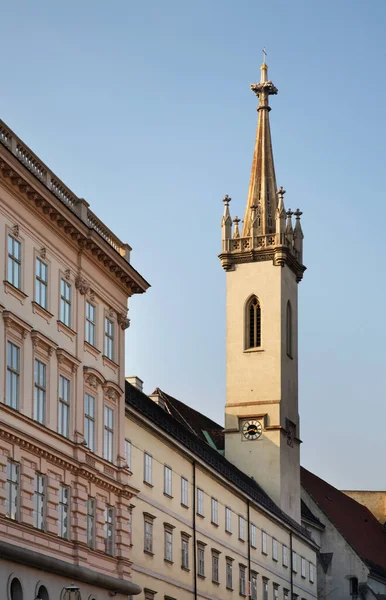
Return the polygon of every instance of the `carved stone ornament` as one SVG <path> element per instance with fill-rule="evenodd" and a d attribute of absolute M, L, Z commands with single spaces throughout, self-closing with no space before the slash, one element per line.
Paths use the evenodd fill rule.
<path fill-rule="evenodd" d="M 87 376 L 86 376 L 85 380 L 91 388 L 97 389 L 99 383 L 97 378 L 95 375 L 91 374 Z"/>
<path fill-rule="evenodd" d="M 108 316 L 111 318 L 115 317 L 114 316 L 114 311 L 111 307 L 108 312 Z"/>
<path fill-rule="evenodd" d="M 39 252 L 39 256 L 43 259 L 46 259 L 46 255 L 47 251 L 45 247 L 42 247 Z"/>
<path fill-rule="evenodd" d="M 89 298 L 91 302 L 94 302 L 95 300 L 95 293 L 91 288 L 89 291 Z"/>
<path fill-rule="evenodd" d="M 107 388 L 105 391 L 105 396 L 109 399 L 115 402 L 118 398 L 118 393 L 112 388 Z"/>
<path fill-rule="evenodd" d="M 70 269 L 66 269 L 65 272 L 65 277 L 68 281 L 69 279 L 70 281 L 71 273 Z"/>
<path fill-rule="evenodd" d="M 122 313 L 118 313 L 117 317 L 118 323 L 120 326 L 122 330 L 123 330 L 127 329 L 130 325 L 130 319 L 123 314 Z"/>
<path fill-rule="evenodd" d="M 81 295 L 84 295 L 88 293 L 89 289 L 89 285 L 85 279 L 80 275 L 77 275 L 75 279 L 75 285 L 76 289 L 78 289 Z"/>
<path fill-rule="evenodd" d="M 15 237 L 18 237 L 19 235 L 19 225 L 14 225 L 12 228 L 12 232 Z"/>

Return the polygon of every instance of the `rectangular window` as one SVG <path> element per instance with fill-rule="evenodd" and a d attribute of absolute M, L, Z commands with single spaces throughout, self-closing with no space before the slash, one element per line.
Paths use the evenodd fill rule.
<path fill-rule="evenodd" d="M 245 541 L 245 521 L 244 517 L 240 516 L 238 518 L 239 539 L 242 541 Z"/>
<path fill-rule="evenodd" d="M 183 477 L 181 477 L 181 504 L 186 507 L 188 507 L 189 503 L 188 496 L 188 480 Z"/>
<path fill-rule="evenodd" d="M 59 537 L 65 539 L 69 539 L 69 519 L 70 509 L 69 505 L 70 499 L 70 491 L 69 487 L 65 486 L 60 486 L 59 491 L 59 506 L 58 533 Z"/>
<path fill-rule="evenodd" d="M 201 516 L 204 516 L 204 494 L 202 490 L 198 488 L 197 491 L 197 514 Z"/>
<path fill-rule="evenodd" d="M 239 569 L 239 594 L 243 596 L 246 596 L 246 567 L 240 564 Z"/>
<path fill-rule="evenodd" d="M 306 562 L 305 558 L 302 557 L 301 560 L 301 576 L 302 578 L 306 578 Z"/>
<path fill-rule="evenodd" d="M 95 399 L 91 394 L 86 393 L 84 399 L 84 437 L 88 448 L 93 452 L 95 451 Z"/>
<path fill-rule="evenodd" d="M 264 579 L 263 580 L 263 600 L 268 600 L 268 580 Z"/>
<path fill-rule="evenodd" d="M 145 517 L 144 526 L 144 551 L 148 553 L 153 553 L 153 519 L 151 519 L 147 517 Z"/>
<path fill-rule="evenodd" d="M 279 600 L 279 593 L 278 586 L 274 584 L 273 589 L 273 599 L 275 600 Z"/>
<path fill-rule="evenodd" d="M 252 573 L 251 578 L 251 600 L 257 600 L 257 575 L 256 573 Z"/>
<path fill-rule="evenodd" d="M 127 465 L 128 470 L 131 471 L 132 461 L 132 445 L 130 441 L 126 439 L 125 442 L 125 457 Z"/>
<path fill-rule="evenodd" d="M 253 524 L 251 524 L 250 529 L 250 541 L 251 547 L 256 548 L 257 546 L 257 530 L 255 525 Z"/>
<path fill-rule="evenodd" d="M 213 551 L 212 554 L 212 581 L 215 583 L 219 583 L 219 555 L 218 553 Z"/>
<path fill-rule="evenodd" d="M 20 348 L 11 342 L 7 341 L 7 381 L 6 404 L 7 405 L 15 409 L 19 410 L 20 384 Z"/>
<path fill-rule="evenodd" d="M 144 453 L 144 482 L 149 484 L 152 485 L 152 456 L 146 453 Z"/>
<path fill-rule="evenodd" d="M 187 569 L 189 569 L 189 540 L 186 536 L 182 536 L 181 541 L 181 564 L 182 568 Z"/>
<path fill-rule="evenodd" d="M 64 323 L 66 326 L 71 327 L 71 286 L 66 280 L 62 278 L 60 284 L 60 321 Z"/>
<path fill-rule="evenodd" d="M 114 410 L 106 405 L 104 408 L 104 458 L 109 461 L 113 463 L 113 457 L 114 435 Z"/>
<path fill-rule="evenodd" d="M 45 424 L 46 389 L 46 365 L 39 360 L 35 359 L 34 364 L 34 419 L 41 424 Z"/>
<path fill-rule="evenodd" d="M 105 356 L 111 360 L 114 360 L 114 323 L 109 318 L 105 317 L 105 331 L 104 352 Z"/>
<path fill-rule="evenodd" d="M 46 477 L 40 474 L 36 474 L 35 479 L 34 504 L 34 527 L 40 530 L 44 531 L 45 529 L 46 497 Z"/>
<path fill-rule="evenodd" d="M 70 429 L 70 381 L 66 378 L 61 375 L 59 377 L 59 405 L 58 428 L 58 432 L 65 437 L 69 437 Z"/>
<path fill-rule="evenodd" d="M 282 563 L 284 567 L 288 567 L 288 546 L 287 548 L 284 544 L 283 546 L 282 549 Z"/>
<path fill-rule="evenodd" d="M 309 565 L 309 581 L 312 583 L 314 583 L 314 566 L 311 562 Z"/>
<path fill-rule="evenodd" d="M 21 243 L 12 236 L 8 234 L 8 267 L 7 274 L 8 280 L 15 288 L 21 289 Z"/>
<path fill-rule="evenodd" d="M 233 532 L 232 531 L 232 513 L 230 508 L 226 507 L 225 508 L 225 531 L 229 533 Z"/>
<path fill-rule="evenodd" d="M 211 499 L 211 522 L 216 525 L 218 525 L 218 502 L 216 499 L 212 498 Z"/>
<path fill-rule="evenodd" d="M 166 561 L 171 562 L 173 561 L 173 541 L 172 530 L 168 528 L 165 528 L 164 533 L 164 557 Z"/>
<path fill-rule="evenodd" d="M 283 600 L 289 600 L 289 590 L 284 589 L 283 592 Z"/>
<path fill-rule="evenodd" d="M 266 532 L 262 531 L 262 552 L 263 554 L 267 554 L 267 536 Z"/>
<path fill-rule="evenodd" d="M 167 496 L 172 496 L 172 469 L 164 464 L 164 494 L 169 495 Z"/>
<path fill-rule="evenodd" d="M 95 549 L 95 499 L 89 497 L 87 503 L 87 544 L 91 549 Z"/>
<path fill-rule="evenodd" d="M 233 588 L 232 566 L 232 560 L 231 560 L 227 558 L 226 561 L 226 588 L 232 590 Z"/>
<path fill-rule="evenodd" d="M 36 263 L 35 286 L 35 302 L 47 310 L 48 302 L 48 295 L 47 291 L 48 287 L 48 269 L 47 264 L 43 262 L 40 258 L 36 258 Z"/>
<path fill-rule="evenodd" d="M 276 539 L 274 538 L 272 538 L 272 557 L 274 561 L 278 561 L 278 543 Z"/>
<path fill-rule="evenodd" d="M 105 553 L 113 557 L 114 553 L 114 507 L 106 507 L 105 512 Z"/>
<path fill-rule="evenodd" d="M 7 517 L 13 520 L 18 520 L 19 516 L 19 465 L 12 461 L 8 461 L 6 471 L 6 517 Z"/>
<path fill-rule="evenodd" d="M 94 305 L 87 301 L 86 302 L 86 313 L 85 332 L 85 336 L 86 342 L 95 347 L 96 343 L 95 335 L 96 323 L 96 309 Z"/>
<path fill-rule="evenodd" d="M 198 566 L 198 575 L 202 577 L 206 576 L 205 575 L 205 549 L 203 545 L 198 544 L 197 546 Z"/>
<path fill-rule="evenodd" d="M 293 550 L 292 555 L 292 568 L 293 572 L 297 573 L 297 556 L 295 552 Z"/>

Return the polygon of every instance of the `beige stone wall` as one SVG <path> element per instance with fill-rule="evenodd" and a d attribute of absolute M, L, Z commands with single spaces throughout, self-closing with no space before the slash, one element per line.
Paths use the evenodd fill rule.
<path fill-rule="evenodd" d="M 349 491 L 344 491 L 344 493 L 358 502 L 363 505 L 367 507 L 380 523 L 383 524 L 386 522 L 386 491 L 371 491 L 351 490 Z"/>
<path fill-rule="evenodd" d="M 166 596 L 177 600 L 193 597 L 194 582 L 193 565 L 193 464 L 194 456 L 143 419 L 130 408 L 127 413 L 126 424 L 126 437 L 132 443 L 132 483 L 141 491 L 133 501 L 133 568 L 134 578 L 141 586 L 157 592 L 157 598 Z M 247 499 L 239 490 L 231 485 L 208 466 L 196 460 L 196 485 L 203 493 L 203 515 L 196 515 L 197 542 L 204 546 L 205 568 L 204 577 L 198 577 L 198 596 L 202 598 L 228 600 L 239 598 L 239 565 L 248 566 Z M 279 598 L 283 599 L 283 589 L 290 589 L 290 558 L 288 553 L 288 566 L 283 566 L 283 545 L 290 548 L 290 534 L 287 527 L 271 518 L 251 502 L 250 521 L 256 528 L 256 547 L 251 547 L 251 569 L 257 573 L 258 598 L 262 597 L 263 577 L 269 580 L 269 598 L 273 598 L 273 585 L 279 585 Z M 298 536 L 293 535 L 293 548 L 298 557 L 298 567 L 294 577 L 294 593 L 305 599 L 316 598 L 316 573 L 314 584 L 309 580 L 309 563 L 316 565 L 315 549 Z M 144 521 L 150 514 L 153 519 L 153 554 L 144 552 Z M 164 556 L 164 525 L 173 527 L 173 563 L 166 562 Z M 189 572 L 181 568 L 181 537 L 184 533 L 189 536 Z M 152 485 L 144 483 L 144 452 L 152 455 Z M 172 497 L 164 494 L 164 464 L 172 468 Z M 212 551 L 219 552 L 219 584 L 212 583 Z M 226 586 L 226 556 L 233 560 L 233 590 L 228 590 Z M 187 478 L 189 487 L 188 507 L 181 505 L 181 477 Z M 211 522 L 211 498 L 218 501 L 218 525 Z M 239 539 L 239 515 L 245 518 L 245 540 Z M 225 513 L 227 507 L 231 512 L 231 532 L 226 532 Z M 267 553 L 262 552 L 262 531 L 267 535 Z M 302 577 L 300 567 L 302 556 L 306 561 L 306 577 Z M 277 561 L 273 556 L 273 539 L 277 540 Z"/>

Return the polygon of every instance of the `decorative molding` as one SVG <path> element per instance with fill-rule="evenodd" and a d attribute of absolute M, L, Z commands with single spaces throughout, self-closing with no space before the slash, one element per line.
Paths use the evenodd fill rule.
<path fill-rule="evenodd" d="M 95 300 L 96 294 L 95 296 L 95 291 L 91 289 L 89 289 L 89 298 L 91 302 L 94 302 Z"/>
<path fill-rule="evenodd" d="M 4 288 L 5 292 L 10 294 L 19 300 L 23 306 L 24 302 L 28 297 L 28 295 L 18 288 L 17 288 L 7 280 L 3 280 L 4 286 Z"/>
<path fill-rule="evenodd" d="M 16 237 L 20 236 L 19 235 L 19 226 L 20 225 L 16 224 L 11 228 L 12 234 Z"/>
<path fill-rule="evenodd" d="M 81 363 L 81 361 L 79 360 L 64 349 L 62 348 L 57 348 L 56 353 L 59 365 L 60 364 L 67 364 L 71 369 L 74 374 L 78 369 Z"/>
<path fill-rule="evenodd" d="M 58 344 L 43 334 L 36 330 L 32 330 L 31 335 L 32 343 L 34 348 L 39 347 L 43 347 L 47 352 L 50 358 L 54 351 L 58 348 Z"/>
<path fill-rule="evenodd" d="M 43 247 L 38 251 L 38 255 L 43 259 L 46 259 L 47 251 L 48 250 L 44 247 Z"/>
<path fill-rule="evenodd" d="M 114 318 L 114 310 L 111 308 L 110 308 L 107 313 L 110 318 Z"/>
<path fill-rule="evenodd" d="M 57 323 L 58 331 L 64 333 L 72 342 L 77 334 L 77 332 L 63 323 L 62 321 L 58 320 Z"/>
<path fill-rule="evenodd" d="M 85 278 L 83 278 L 79 273 L 75 278 L 75 284 L 76 290 L 77 288 L 81 295 L 86 295 L 88 292 L 90 287 L 88 283 Z"/>
<path fill-rule="evenodd" d="M 27 323 L 19 317 L 10 311 L 4 310 L 2 314 L 3 316 L 5 330 L 6 332 L 10 329 L 16 329 L 21 335 L 24 341 L 32 329 L 32 326 Z"/>
<path fill-rule="evenodd" d="M 71 271 L 70 269 L 66 269 L 64 273 L 66 279 L 69 280 L 71 279 Z"/>
<path fill-rule="evenodd" d="M 40 316 L 49 324 L 51 319 L 55 316 L 35 301 L 31 302 L 32 307 L 32 311 Z"/>
<path fill-rule="evenodd" d="M 117 313 L 117 321 L 123 331 L 129 327 L 130 327 L 130 319 L 122 313 Z"/>

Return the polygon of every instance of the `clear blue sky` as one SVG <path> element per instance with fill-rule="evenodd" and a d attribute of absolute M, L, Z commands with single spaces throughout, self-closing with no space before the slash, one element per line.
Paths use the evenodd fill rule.
<path fill-rule="evenodd" d="M 385 389 L 385 191 L 386 0 L 294 1 L 166 0 L 131 1 L 69 0 L 65 2 L 15 0 L 2 5 L 0 116 L 78 195 L 86 198 L 100 218 L 133 247 L 132 263 L 153 286 L 146 294 L 131 300 L 125 372 L 143 377 L 147 393 L 157 386 L 222 422 L 225 397 L 225 275 L 218 260 L 223 194 L 232 196 L 232 213 L 244 213 L 256 125 L 256 100 L 248 86 L 259 78 L 262 46 L 267 46 L 270 76 L 280 91 L 272 100 L 271 123 L 278 185 L 285 186 L 287 207 L 303 209 L 305 260 L 308 269 L 300 286 L 300 408 L 303 464 L 335 485 L 345 488 L 386 489 L 384 472 L 386 406 Z"/>

